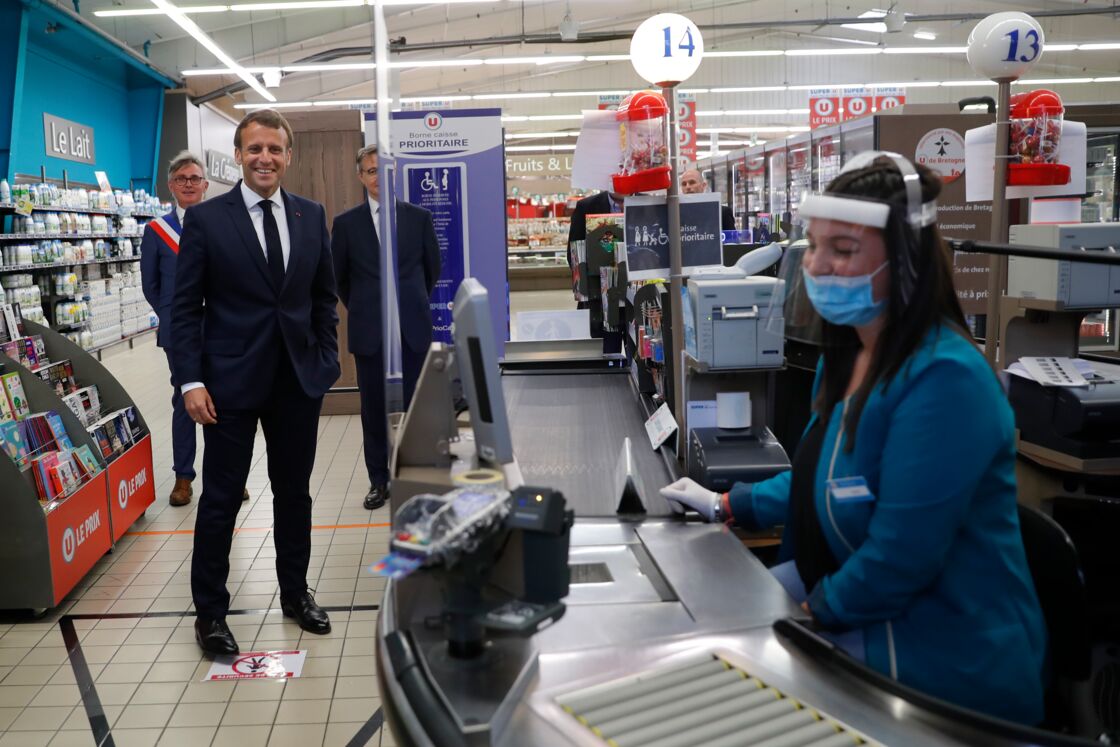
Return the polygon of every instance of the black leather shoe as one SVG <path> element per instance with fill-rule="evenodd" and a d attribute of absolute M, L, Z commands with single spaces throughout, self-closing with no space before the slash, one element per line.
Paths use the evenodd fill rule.
<path fill-rule="evenodd" d="M 211 619 L 198 617 L 194 625 L 196 641 L 205 652 L 218 656 L 229 655 L 235 655 L 239 653 L 239 646 L 224 619 Z"/>
<path fill-rule="evenodd" d="M 281 609 L 284 616 L 294 618 L 303 630 L 317 634 L 326 634 L 332 630 L 327 612 L 317 605 L 310 591 L 306 591 L 296 599 L 287 599 L 281 598 Z"/>
<path fill-rule="evenodd" d="M 390 497 L 390 488 L 386 485 L 376 485 L 371 487 L 364 499 L 363 505 L 366 510 L 375 510 L 383 507 Z"/>

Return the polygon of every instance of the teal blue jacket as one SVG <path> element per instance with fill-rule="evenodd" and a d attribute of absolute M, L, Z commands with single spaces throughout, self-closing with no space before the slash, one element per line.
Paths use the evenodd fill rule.
<path fill-rule="evenodd" d="M 816 620 L 829 629 L 864 629 L 867 665 L 928 694 L 999 717 L 1031 725 L 1042 721 L 1046 630 L 1021 541 L 1016 502 L 1014 417 L 1000 384 L 973 343 L 944 326 L 930 333 L 892 381 L 874 386 L 861 415 L 851 451 L 841 425 L 848 403 L 836 406 L 829 420 L 816 473 L 814 496 L 821 527 L 840 568 L 810 590 L 809 605 Z M 729 494 L 733 517 L 742 525 L 761 528 L 785 523 L 789 500 L 790 472 L 753 485 L 737 484 Z M 831 461 L 833 477 L 863 476 L 876 499 L 869 502 L 843 502 L 829 497 L 826 488 Z M 823 375 L 819 367 L 814 392 Z"/>

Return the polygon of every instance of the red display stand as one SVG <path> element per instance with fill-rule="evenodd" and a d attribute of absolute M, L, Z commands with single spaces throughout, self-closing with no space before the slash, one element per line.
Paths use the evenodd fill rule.
<path fill-rule="evenodd" d="M 104 470 L 45 515 L 53 593 L 53 602 L 48 606 L 56 606 L 111 547 L 113 540 L 110 535 L 110 518 L 105 499 L 106 472 Z"/>
<path fill-rule="evenodd" d="M 108 480 L 109 512 L 112 530 L 112 542 L 118 541 L 131 526 L 155 501 L 155 493 L 151 436 L 147 435 L 107 466 Z"/>

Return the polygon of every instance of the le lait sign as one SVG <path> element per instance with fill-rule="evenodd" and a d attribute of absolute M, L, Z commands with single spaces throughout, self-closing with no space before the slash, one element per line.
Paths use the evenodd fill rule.
<path fill-rule="evenodd" d="M 89 164 L 95 164 L 94 131 L 92 127 L 44 113 L 43 117 L 45 150 L 47 156 Z"/>

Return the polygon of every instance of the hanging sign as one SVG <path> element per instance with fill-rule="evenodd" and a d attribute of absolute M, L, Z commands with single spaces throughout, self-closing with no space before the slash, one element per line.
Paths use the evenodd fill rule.
<path fill-rule="evenodd" d="M 809 89 L 809 124 L 811 129 L 839 124 L 841 120 L 841 100 L 838 89 L 832 88 Z"/>
<path fill-rule="evenodd" d="M 692 164 L 697 161 L 697 138 L 696 134 L 697 120 L 697 106 L 694 94 L 678 94 L 677 110 L 679 147 L 679 154 L 685 163 Z"/>
<path fill-rule="evenodd" d="M 639 25 L 632 36 L 629 53 L 631 62 L 637 74 L 650 83 L 661 86 L 679 83 L 689 79 L 698 69 L 704 55 L 704 42 L 699 28 L 688 18 L 675 13 L 661 13 L 647 19 Z"/>
<path fill-rule="evenodd" d="M 89 164 L 95 164 L 94 128 L 45 113 L 43 119 L 46 156 Z"/>
<path fill-rule="evenodd" d="M 873 105 L 873 110 L 877 112 L 903 105 L 906 101 L 905 87 L 892 87 L 890 88 L 878 88 L 874 89 Z"/>
<path fill-rule="evenodd" d="M 844 90 L 841 99 L 842 116 L 844 121 L 855 119 L 870 115 L 873 111 L 875 97 L 870 89 L 864 88 Z"/>

